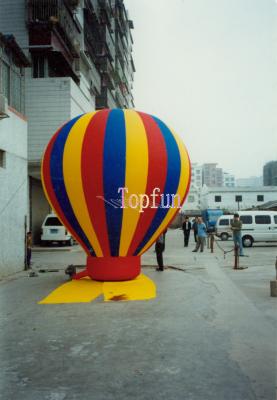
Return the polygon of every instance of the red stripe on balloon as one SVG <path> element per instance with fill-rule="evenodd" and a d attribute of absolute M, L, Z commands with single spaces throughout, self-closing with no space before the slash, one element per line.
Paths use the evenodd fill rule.
<path fill-rule="evenodd" d="M 154 120 L 150 115 L 140 112 L 138 113 L 143 122 L 147 136 L 148 146 L 148 176 L 145 194 L 150 197 L 150 203 L 149 205 L 140 216 L 131 244 L 128 251 L 128 256 L 133 255 L 140 243 L 143 239 L 158 209 L 159 208 L 151 208 L 151 205 L 158 207 L 160 203 L 160 196 L 155 199 L 155 204 L 152 196 L 151 195 L 156 187 L 160 189 L 159 193 L 163 193 L 166 180 L 168 164 L 167 163 L 167 156 L 166 145 L 162 134 L 158 126 Z"/>
<path fill-rule="evenodd" d="M 87 127 L 85 135 L 83 140 L 81 160 L 81 169 L 83 184 L 83 188 L 90 219 L 97 237 L 104 256 L 110 256 L 110 249 L 107 225 L 104 195 L 103 172 L 103 156 L 105 135 L 106 125 L 109 113 L 109 110 L 103 110 L 96 113 L 92 118 Z"/>
<path fill-rule="evenodd" d="M 54 135 L 51 139 L 48 145 L 44 154 L 42 166 L 42 172 L 44 181 L 44 185 L 47 192 L 47 194 L 52 206 L 62 223 L 80 244 L 89 256 L 89 253 L 87 247 L 81 239 L 77 234 L 72 228 L 70 224 L 67 220 L 59 203 L 56 197 L 55 192 L 53 188 L 51 175 L 50 172 L 50 165 L 51 155 L 54 143 L 60 132 L 63 127 L 61 127 Z"/>

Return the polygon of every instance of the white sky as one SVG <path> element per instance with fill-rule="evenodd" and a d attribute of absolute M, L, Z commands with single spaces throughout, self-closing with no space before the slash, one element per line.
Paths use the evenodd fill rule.
<path fill-rule="evenodd" d="M 273 0 L 125 0 L 125 4 L 134 23 L 133 35 L 134 39 L 134 58 L 136 69 L 134 89 L 135 109 L 156 115 L 173 128 L 183 138 L 193 162 L 218 162 L 220 167 L 239 178 L 262 174 L 262 168 L 265 162 L 277 158 L 277 62 L 276 34 L 277 20 L 277 3 Z"/>

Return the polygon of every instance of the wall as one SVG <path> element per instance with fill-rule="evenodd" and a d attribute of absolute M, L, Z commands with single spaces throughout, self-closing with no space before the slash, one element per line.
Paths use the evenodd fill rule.
<path fill-rule="evenodd" d="M 40 161 L 44 150 L 48 142 L 52 136 L 62 124 L 70 118 L 70 78 L 44 78 L 34 79 L 30 78 L 25 80 L 26 90 L 26 114 L 28 118 L 28 161 Z"/>
<path fill-rule="evenodd" d="M 228 192 L 221 191 L 217 191 L 202 193 L 201 200 L 201 209 L 212 208 L 216 208 L 225 209 L 231 211 L 238 210 L 238 204 L 235 200 L 236 195 L 242 195 L 242 200 L 239 204 L 240 210 L 250 208 L 254 206 L 261 205 L 266 202 L 271 201 L 277 200 L 277 187 L 271 189 L 273 190 L 266 190 L 261 187 L 260 190 L 254 191 L 246 191 L 240 190 Z M 257 195 L 264 195 L 264 201 L 257 201 Z M 217 195 L 221 196 L 221 202 L 215 202 L 214 199 Z"/>
<path fill-rule="evenodd" d="M 30 204 L 31 224 L 33 233 L 34 243 L 39 245 L 41 225 L 45 217 L 49 212 L 50 208 L 44 195 L 40 178 L 40 164 L 43 153 L 50 139 L 60 126 L 72 118 L 86 112 L 94 110 L 94 105 L 93 100 L 89 101 L 89 92 L 84 89 L 83 92 L 70 77 L 64 78 L 52 78 L 26 79 L 26 112 L 28 116 L 28 152 L 29 162 L 36 163 L 29 170 L 34 179 L 30 179 Z"/>
<path fill-rule="evenodd" d="M 86 86 L 85 85 L 85 78 L 83 77 L 81 81 L 81 85 L 82 91 L 76 84 L 72 79 L 70 82 L 70 118 L 73 118 L 80 114 L 93 111 L 95 110 L 95 98 L 91 98 L 91 96 Z"/>
<path fill-rule="evenodd" d="M 6 163 L 5 168 L 0 168 L 0 247 L 0 276 L 6 276 L 24 269 L 25 251 L 25 228 L 24 223 L 28 213 L 27 176 L 27 123 L 23 116 L 19 116 L 9 109 L 9 118 L 0 120 L 0 148 L 6 151 Z"/>
<path fill-rule="evenodd" d="M 20 47 L 24 47 L 23 48 L 26 53 L 26 48 L 29 44 L 26 25 L 26 0 L 0 0 L 0 31 L 4 34 L 13 34 L 16 40 Z"/>
<path fill-rule="evenodd" d="M 36 245 L 40 243 L 40 239 L 41 229 L 42 223 L 45 218 L 45 216 L 51 212 L 51 208 L 44 194 L 43 188 L 40 180 L 29 177 L 30 203 L 30 216 L 32 227 L 33 237 L 33 241 Z"/>

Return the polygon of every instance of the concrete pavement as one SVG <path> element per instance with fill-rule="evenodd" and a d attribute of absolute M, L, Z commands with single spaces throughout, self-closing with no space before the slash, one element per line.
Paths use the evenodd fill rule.
<path fill-rule="evenodd" d="M 36 278 L 29 278 L 26 272 L 0 282 L 1 315 L 0 326 L 0 377 L 0 399 L 7 400 L 117 400 L 133 399 L 138 400 L 159 399 L 186 400 L 273 400 L 276 380 L 276 317 L 274 311 L 276 299 L 269 298 L 269 279 L 275 275 L 272 263 L 275 248 L 248 249 L 250 257 L 243 259 L 243 263 L 249 263 L 249 269 L 242 271 L 231 271 L 232 257 L 224 259 L 221 253 L 192 253 L 192 242 L 189 248 L 183 249 L 182 231 L 169 231 L 167 235 L 165 258 L 166 264 L 176 266 L 186 272 L 168 269 L 164 272 L 157 272 L 151 267 L 144 268 L 143 272 L 156 282 L 158 295 L 155 300 L 138 302 L 123 302 L 105 303 L 98 301 L 86 304 L 40 305 L 36 303 L 67 279 L 63 272 L 65 266 L 71 263 L 84 264 L 84 256 L 76 245 L 71 251 L 35 253 L 33 268 L 56 268 L 62 271 L 41 274 Z M 143 258 L 143 265 L 155 265 L 155 254 L 151 248 Z M 221 242 L 228 249 L 232 242 Z M 256 297 L 254 287 L 258 287 Z"/>

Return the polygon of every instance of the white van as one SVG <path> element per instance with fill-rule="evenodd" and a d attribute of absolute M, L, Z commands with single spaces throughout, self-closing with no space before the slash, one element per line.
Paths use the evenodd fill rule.
<path fill-rule="evenodd" d="M 231 223 L 232 218 L 233 220 L 233 215 L 223 215 L 218 218 L 215 229 L 216 236 L 220 237 L 222 241 L 228 240 L 231 236 L 232 238 Z"/>
<path fill-rule="evenodd" d="M 277 242 L 277 211 L 239 211 L 238 213 L 242 222 L 242 242 L 244 247 L 251 247 L 254 242 Z M 230 224 L 233 216 L 228 216 L 224 215 L 219 218 L 216 225 L 216 235 L 222 238 L 222 234 L 224 240 L 232 235 Z M 221 220 L 225 218 L 225 219 L 230 221 L 228 225 L 225 220 L 222 224 Z"/>
<path fill-rule="evenodd" d="M 74 243 L 72 236 L 63 225 L 55 214 L 48 214 L 45 219 L 42 225 L 41 232 L 41 243 L 42 245 L 51 244 L 49 243 L 57 242 L 61 244 L 68 244 L 66 245 L 72 246 Z"/>

